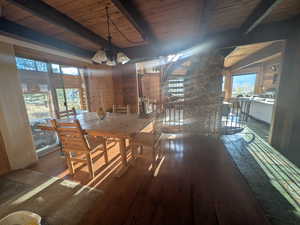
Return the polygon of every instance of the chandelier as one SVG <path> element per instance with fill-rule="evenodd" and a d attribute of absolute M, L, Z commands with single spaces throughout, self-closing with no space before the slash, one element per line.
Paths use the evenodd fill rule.
<path fill-rule="evenodd" d="M 106 10 L 107 28 L 108 34 L 107 38 L 108 42 L 108 46 L 105 48 L 97 51 L 93 57 L 92 56 L 92 61 L 99 64 L 105 64 L 109 66 L 114 66 L 118 64 L 124 64 L 130 61 L 130 59 L 122 52 L 117 51 L 112 44 L 112 37 L 110 31 L 110 19 L 108 11 L 108 7 L 106 6 Z"/>

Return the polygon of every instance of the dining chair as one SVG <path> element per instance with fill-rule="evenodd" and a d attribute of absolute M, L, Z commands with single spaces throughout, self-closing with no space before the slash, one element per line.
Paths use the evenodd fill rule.
<path fill-rule="evenodd" d="M 94 178 L 94 171 L 92 159 L 92 153 L 96 151 L 103 151 L 104 158 L 106 165 L 108 162 L 108 157 L 105 139 L 101 137 L 96 137 L 90 136 L 85 134 L 78 120 L 76 119 L 71 122 L 59 122 L 54 119 L 50 121 L 52 125 L 55 129 L 60 139 L 62 146 L 62 151 L 65 152 L 67 164 L 71 174 L 74 175 L 75 171 L 73 162 L 77 162 L 87 164 L 91 178 Z"/>
<path fill-rule="evenodd" d="M 137 157 L 136 150 L 139 146 L 141 148 L 140 153 L 143 154 L 144 149 L 149 150 L 151 151 L 152 155 L 152 168 L 155 168 L 157 154 L 159 157 L 159 152 L 161 143 L 163 120 L 163 112 L 161 112 L 157 111 L 156 113 L 155 111 L 155 115 L 153 123 L 153 131 L 150 133 L 146 133 L 142 132 L 137 134 L 131 141 L 132 145 L 132 153 L 133 157 Z"/>
<path fill-rule="evenodd" d="M 77 114 L 76 110 L 73 106 L 71 110 L 69 110 L 58 112 L 57 117 L 59 119 L 67 118 L 71 116 L 75 118 L 77 115 Z"/>
<path fill-rule="evenodd" d="M 129 114 L 130 112 L 130 107 L 129 105 L 123 106 L 117 105 L 113 105 L 113 112 L 116 113 L 120 113 Z"/>

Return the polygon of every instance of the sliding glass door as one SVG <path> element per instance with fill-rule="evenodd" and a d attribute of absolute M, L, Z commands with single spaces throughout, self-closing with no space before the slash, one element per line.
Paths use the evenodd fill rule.
<path fill-rule="evenodd" d="M 74 107 L 79 114 L 86 109 L 86 105 L 84 83 L 77 67 L 63 66 L 56 64 L 49 64 L 45 62 L 24 58 L 17 57 L 16 60 L 17 67 L 21 78 L 21 82 L 24 100 L 31 128 L 35 146 L 38 153 L 40 153 L 54 149 L 58 147 L 58 138 L 54 132 L 45 131 L 39 130 L 39 124 L 47 122 L 52 118 L 58 117 L 59 112 L 61 112 L 72 109 Z"/>
<path fill-rule="evenodd" d="M 31 128 L 34 144 L 38 154 L 45 150 L 54 149 L 58 146 L 58 138 L 54 132 L 44 131 L 39 128 L 39 124 L 46 122 L 55 116 L 55 109 L 53 103 L 54 99 L 51 90 L 51 83 L 49 77 L 49 73 L 47 63 L 35 60 L 17 57 L 16 60 L 17 66 L 20 75 L 24 101 L 26 108 L 29 121 Z"/>

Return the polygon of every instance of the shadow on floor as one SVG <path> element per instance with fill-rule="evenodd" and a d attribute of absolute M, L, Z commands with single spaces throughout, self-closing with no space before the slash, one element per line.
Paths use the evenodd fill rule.
<path fill-rule="evenodd" d="M 255 195 L 261 204 L 272 224 L 277 225 L 293 225 L 300 224 L 300 170 L 272 147 L 264 140 L 252 130 L 250 128 L 246 128 L 241 134 L 223 136 L 222 139 L 228 151 L 241 172 L 247 181 Z M 249 134 L 255 135 L 255 139 L 249 143 L 247 139 L 251 138 Z"/>

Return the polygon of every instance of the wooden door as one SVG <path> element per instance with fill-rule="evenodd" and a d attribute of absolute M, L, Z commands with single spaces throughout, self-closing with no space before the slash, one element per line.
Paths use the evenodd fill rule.
<path fill-rule="evenodd" d="M 10 169 L 9 163 L 5 149 L 5 147 L 3 139 L 1 133 L 0 134 L 0 175 L 4 175 L 3 174 L 8 172 Z"/>

